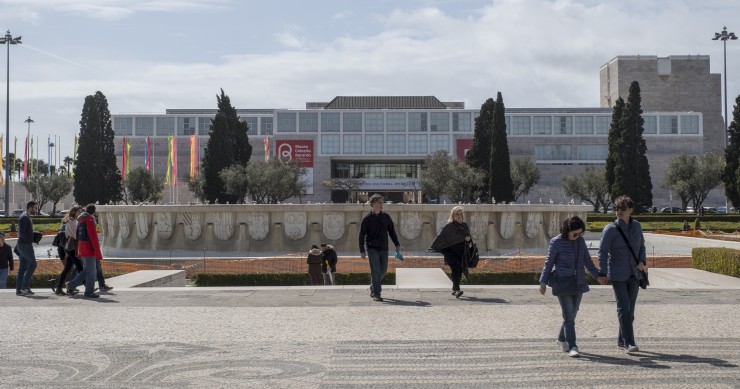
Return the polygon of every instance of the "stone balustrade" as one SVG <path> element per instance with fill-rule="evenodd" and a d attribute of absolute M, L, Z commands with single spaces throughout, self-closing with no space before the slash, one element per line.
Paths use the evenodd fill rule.
<path fill-rule="evenodd" d="M 102 238 L 103 255 L 111 257 L 159 257 L 170 255 L 177 257 L 197 256 L 250 257 L 305 252 L 314 244 L 324 242 L 334 245 L 339 253 L 358 253 L 358 234 L 362 218 L 371 208 L 366 204 L 287 204 L 251 205 L 102 205 L 97 208 Z M 545 249 L 551 238 L 557 235 L 562 221 L 574 214 L 584 219 L 591 207 L 582 205 L 516 204 L 503 205 L 465 204 L 465 221 L 469 224 L 472 236 L 484 255 L 491 255 L 523 249 Z M 406 251 L 423 252 L 428 249 L 436 235 L 446 223 L 453 204 L 386 204 L 383 209 L 392 217 L 399 240 Z"/>

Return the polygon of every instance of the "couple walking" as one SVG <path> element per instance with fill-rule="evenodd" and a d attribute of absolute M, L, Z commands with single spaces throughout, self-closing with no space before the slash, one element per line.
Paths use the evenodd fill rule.
<path fill-rule="evenodd" d="M 598 254 L 599 268 L 595 266 L 588 251 L 583 234 L 585 230 L 585 224 L 577 215 L 564 221 L 561 227 L 561 235 L 551 240 L 540 279 L 539 292 L 544 295 L 548 284 L 552 283 L 556 278 L 564 279 L 575 276 L 576 286 L 574 291 L 557 295 L 561 308 L 563 320 L 556 343 L 573 358 L 580 355 L 576 341 L 575 320 L 584 293 L 589 291 L 584 268 L 601 284 L 606 285 L 610 280 L 617 305 L 617 314 L 619 325 L 617 345 L 628 353 L 640 351 L 635 342 L 633 327 L 635 307 L 641 278 L 641 272 L 645 270 L 646 258 L 644 239 L 640 223 L 631 217 L 634 207 L 633 201 L 628 196 L 621 196 L 615 200 L 615 213 L 618 219 L 613 223 L 607 224 L 602 233 Z"/>

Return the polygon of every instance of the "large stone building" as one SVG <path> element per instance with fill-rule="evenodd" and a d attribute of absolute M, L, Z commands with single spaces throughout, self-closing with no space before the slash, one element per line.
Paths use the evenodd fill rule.
<path fill-rule="evenodd" d="M 339 96 L 328 102 L 308 102 L 305 109 L 237 109 L 239 116 L 248 123 L 254 159 L 265 159 L 265 152 L 301 160 L 308 169 L 309 194 L 302 200 L 314 202 L 345 202 L 343 194 L 325 187 L 322 182 L 332 178 L 360 178 L 364 184 L 354 195 L 361 200 L 374 192 L 382 192 L 393 201 L 422 201 L 418 180 L 424 158 L 440 149 L 461 159 L 472 143 L 474 122 L 479 110 L 466 108 L 463 102 L 443 102 L 432 96 Z M 560 186 L 562 176 L 580 174 L 586 166 L 603 167 L 607 152 L 607 137 L 611 116 L 611 107 L 618 96 L 627 99 L 630 82 L 640 81 L 645 132 L 656 206 L 669 206 L 670 194 L 660 186 L 669 158 L 685 153 L 698 155 L 708 152 L 722 152 L 724 127 L 721 115 L 720 76 L 709 72 L 709 56 L 672 56 L 667 58 L 618 56 L 601 68 L 601 108 L 506 108 L 507 131 L 511 158 L 529 157 L 535 160 L 541 172 L 541 180 L 525 201 L 568 202 Z M 113 114 L 117 151 L 120 163 L 124 135 L 130 145 L 130 167 L 144 166 L 147 141 L 152 147 L 150 166 L 155 175 L 164 177 L 167 168 L 168 136 L 174 136 L 177 145 L 178 187 L 166 189 L 165 197 L 170 201 L 188 202 L 192 199 L 185 184 L 190 173 L 191 157 L 190 138 L 196 136 L 200 152 L 193 159 L 199 164 L 208 138 L 210 120 L 216 113 L 215 109 L 169 109 L 163 114 Z M 720 204 L 723 197 L 720 189 L 708 198 L 708 205 Z"/>

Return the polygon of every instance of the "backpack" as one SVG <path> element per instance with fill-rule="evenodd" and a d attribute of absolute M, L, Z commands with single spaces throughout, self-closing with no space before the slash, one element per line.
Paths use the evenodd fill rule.
<path fill-rule="evenodd" d="M 56 236 L 55 237 L 52 243 L 52 246 L 57 247 L 65 247 L 67 243 L 67 239 L 65 231 L 65 224 L 62 224 L 62 226 L 60 230 Z"/>

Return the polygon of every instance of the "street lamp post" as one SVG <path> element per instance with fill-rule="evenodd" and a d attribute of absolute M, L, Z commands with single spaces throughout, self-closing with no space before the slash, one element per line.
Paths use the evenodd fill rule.
<path fill-rule="evenodd" d="M 6 164 L 5 169 L 6 173 L 5 188 L 5 200 L 4 204 L 6 216 L 10 214 L 9 205 L 10 181 L 11 177 L 10 172 L 11 164 L 9 150 L 9 143 L 10 139 L 9 134 L 9 49 L 10 45 L 21 44 L 21 36 L 13 38 L 8 29 L 4 37 L 0 37 L 0 44 L 4 44 L 7 45 L 7 56 L 6 79 L 6 157 Z"/>
<path fill-rule="evenodd" d="M 727 147 L 728 143 L 728 132 L 729 120 L 727 112 L 728 111 L 727 98 L 728 91 L 727 90 L 727 73 L 726 50 L 726 44 L 727 40 L 736 40 L 738 39 L 733 32 L 727 32 L 727 27 L 723 25 L 723 29 L 721 33 L 716 33 L 712 40 L 721 40 L 723 43 L 724 76 L 724 131 L 723 129 L 724 137 L 724 146 Z M 729 213 L 730 208 L 728 199 L 726 196 L 725 213 Z"/>

